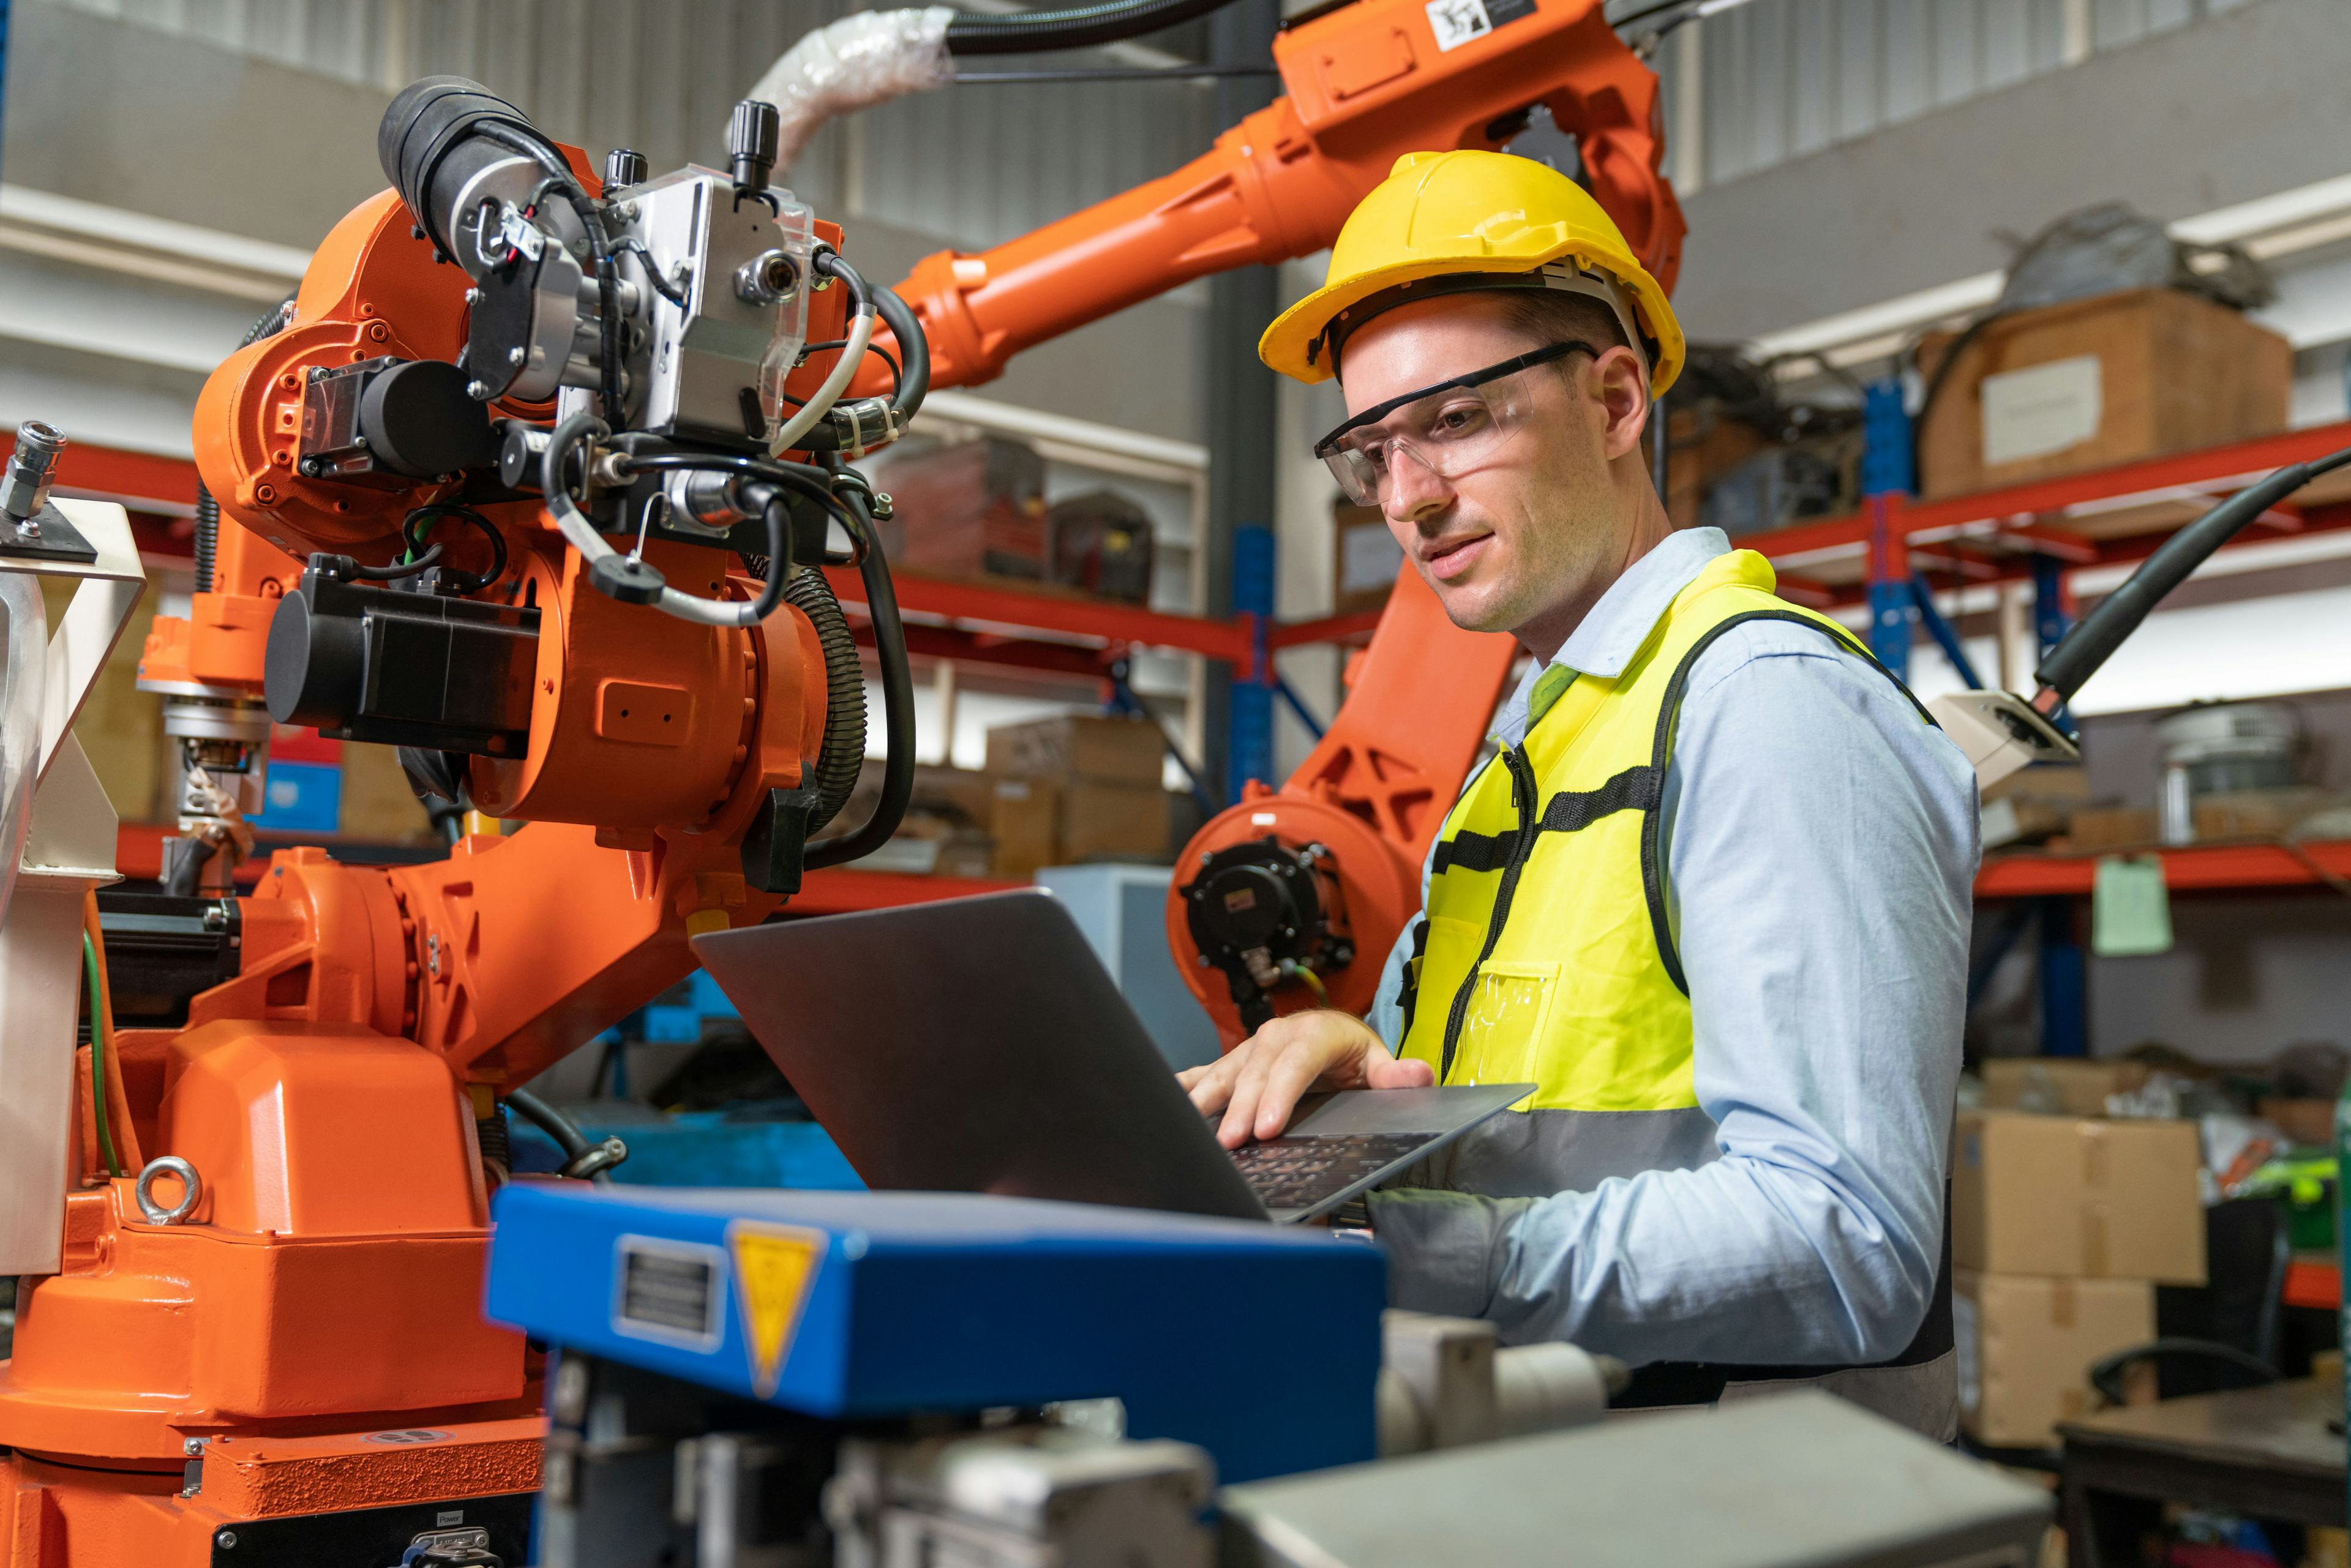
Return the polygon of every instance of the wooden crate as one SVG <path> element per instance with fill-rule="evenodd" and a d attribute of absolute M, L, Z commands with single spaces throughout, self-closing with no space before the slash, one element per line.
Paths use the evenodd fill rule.
<path fill-rule="evenodd" d="M 2179 289 L 2155 288 L 2098 296 L 1993 319 L 1967 343 L 1928 413 L 1919 444 L 1921 494 L 1933 498 L 2004 486 L 2274 434 L 2288 427 L 2294 352 L 2286 339 L 2225 308 Z M 1921 342 L 1918 365 L 1930 381 L 1957 338 L 1944 332 Z"/>

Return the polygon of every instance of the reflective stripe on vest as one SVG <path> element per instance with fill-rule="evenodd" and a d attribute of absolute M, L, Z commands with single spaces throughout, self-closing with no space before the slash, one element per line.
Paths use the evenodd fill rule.
<path fill-rule="evenodd" d="M 1427 905 L 1405 970 L 1403 1055 L 1430 1061 L 1442 1083 L 1533 1082 L 1536 1092 L 1421 1167 L 1417 1180 L 1497 1197 L 1591 1190 L 1608 1176 L 1695 1167 L 1717 1158 L 1716 1128 L 1695 1097 L 1691 1009 L 1668 921 L 1658 810 L 1680 703 L 1695 662 L 1716 638 L 1755 619 L 1810 624 L 1866 660 L 1868 651 L 1839 623 L 1776 598 L 1771 566 L 1757 553 L 1740 549 L 1712 560 L 1680 593 L 1615 679 L 1578 674 L 1514 747 L 1505 747 L 1473 779 L 1446 821 L 1434 852 Z M 1819 1376 L 1835 1368 L 1657 1368 L 1651 1396 L 1717 1397 L 1727 1385 L 1769 1375 Z M 1915 1343 L 1885 1369 L 1920 1369 L 1951 1349 L 1947 1263 L 1927 1322 Z"/>
<path fill-rule="evenodd" d="M 1434 852 L 1427 909 L 1406 971 L 1411 1007 L 1401 1053 L 1430 1061 L 1446 1083 L 1533 1082 L 1539 1088 L 1519 1109 L 1617 1112 L 1694 1110 L 1690 1007 L 1667 921 L 1657 813 L 1672 746 L 1673 722 L 1693 664 L 1717 635 L 1759 617 L 1808 623 L 1866 657 L 1861 644 L 1837 622 L 1777 599 L 1771 568 L 1760 554 L 1740 549 L 1712 560 L 1678 595 L 1617 678 L 1578 675 L 1515 747 L 1506 747 L 1473 779 L 1447 817 Z"/>

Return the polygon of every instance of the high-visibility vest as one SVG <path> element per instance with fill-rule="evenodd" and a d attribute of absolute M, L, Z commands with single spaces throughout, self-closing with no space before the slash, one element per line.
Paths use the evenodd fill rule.
<path fill-rule="evenodd" d="M 1838 622 L 1778 599 L 1769 562 L 1751 550 L 1717 557 L 1683 590 L 1614 679 L 1551 669 L 1539 675 L 1523 741 L 1502 748 L 1472 780 L 1445 821 L 1434 852 L 1427 904 L 1405 974 L 1403 1055 L 1430 1062 L 1442 1084 L 1533 1082 L 1534 1092 L 1436 1158 L 1421 1176 L 1439 1186 L 1496 1197 L 1543 1197 L 1652 1169 L 1691 1169 L 1717 1156 L 1716 1129 L 1694 1093 L 1692 1011 L 1669 925 L 1659 805 L 1681 699 L 1697 659 L 1720 634 L 1759 619 L 1805 623 L 1867 659 L 1867 651 Z M 1656 1369 L 1647 1379 L 1665 1402 L 1713 1398 L 1729 1384 L 1816 1378 L 1844 1369 L 1751 1366 Z M 1917 1368 L 1951 1348 L 1947 1250 L 1934 1307 L 1917 1343 L 1888 1366 Z M 1905 1415 L 1908 1394 L 1876 1403 Z"/>

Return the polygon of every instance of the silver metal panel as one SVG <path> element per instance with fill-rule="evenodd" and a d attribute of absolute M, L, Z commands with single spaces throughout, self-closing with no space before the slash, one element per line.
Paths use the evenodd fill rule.
<path fill-rule="evenodd" d="M 1453 1562 L 1495 1568 L 1575 1563 L 1578 1568 L 2022 1568 L 2034 1562 L 2052 1506 L 2048 1495 L 1825 1393 L 1805 1392 L 1735 1402 L 1713 1410 L 1612 1418 L 1589 1427 L 1224 1489 L 1226 1563 L 1253 1568 L 1412 1568 Z"/>

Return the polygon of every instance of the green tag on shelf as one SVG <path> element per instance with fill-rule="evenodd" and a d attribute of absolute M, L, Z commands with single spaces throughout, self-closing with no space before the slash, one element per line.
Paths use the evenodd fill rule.
<path fill-rule="evenodd" d="M 2159 856 L 2107 856 L 2097 862 L 2093 895 L 2091 948 L 2099 956 L 2147 956 L 2168 952 L 2174 945 L 2163 864 Z"/>

